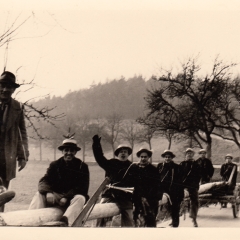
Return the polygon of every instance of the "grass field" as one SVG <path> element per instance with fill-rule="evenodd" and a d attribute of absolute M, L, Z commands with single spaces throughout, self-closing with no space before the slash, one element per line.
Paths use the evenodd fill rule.
<path fill-rule="evenodd" d="M 16 192 L 15 198 L 10 202 L 6 204 L 5 212 L 11 211 L 27 209 L 30 203 L 32 198 L 37 190 L 38 182 L 40 178 L 44 175 L 49 165 L 49 161 L 29 161 L 26 167 L 21 172 L 17 172 L 17 177 L 11 181 L 10 189 Z M 104 178 L 104 171 L 95 163 L 91 162 L 88 163 L 90 174 L 90 182 L 89 195 L 91 196 L 98 187 Z M 220 181 L 221 179 L 219 173 L 220 169 L 215 169 L 214 175 L 212 181 Z M 238 178 L 237 182 L 240 182 L 240 174 L 238 174 Z"/>

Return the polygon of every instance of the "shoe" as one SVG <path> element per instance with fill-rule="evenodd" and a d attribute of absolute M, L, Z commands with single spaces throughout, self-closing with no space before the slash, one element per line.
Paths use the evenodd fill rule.
<path fill-rule="evenodd" d="M 173 225 L 172 221 L 169 225 L 169 226 L 173 226 Z"/>
<path fill-rule="evenodd" d="M 196 219 L 191 220 L 193 221 L 193 223 L 194 227 L 198 227 L 198 225 Z"/>

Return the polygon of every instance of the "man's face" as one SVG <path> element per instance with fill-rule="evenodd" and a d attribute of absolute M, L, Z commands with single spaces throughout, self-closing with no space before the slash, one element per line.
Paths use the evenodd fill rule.
<path fill-rule="evenodd" d="M 124 161 L 126 161 L 128 159 L 129 153 L 128 155 L 128 150 L 124 148 L 122 149 L 120 149 L 118 156 L 119 160 Z"/>
<path fill-rule="evenodd" d="M 230 157 L 226 157 L 226 161 L 227 163 L 231 163 L 232 162 L 232 158 Z"/>
<path fill-rule="evenodd" d="M 186 160 L 190 160 L 193 159 L 194 153 L 190 151 L 186 153 Z"/>
<path fill-rule="evenodd" d="M 199 154 L 202 159 L 205 158 L 206 154 L 206 152 L 202 152 Z"/>
<path fill-rule="evenodd" d="M 166 154 L 164 158 L 164 161 L 167 163 L 172 161 L 172 156 L 170 154 Z"/>
<path fill-rule="evenodd" d="M 146 165 L 150 162 L 148 162 L 149 158 L 148 154 L 146 152 L 142 152 L 140 155 L 140 162 L 142 165 Z"/>
<path fill-rule="evenodd" d="M 4 83 L 0 83 L 0 100 L 3 101 L 8 101 L 11 97 L 15 90 L 15 86 L 14 88 L 11 84 Z"/>
<path fill-rule="evenodd" d="M 66 162 L 71 161 L 75 156 L 77 152 L 75 148 L 71 148 L 67 147 L 69 148 L 64 148 L 62 152 L 63 153 L 63 157 Z"/>

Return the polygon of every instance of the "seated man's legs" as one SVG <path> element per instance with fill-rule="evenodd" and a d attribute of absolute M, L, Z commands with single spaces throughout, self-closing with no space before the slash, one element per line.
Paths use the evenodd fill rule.
<path fill-rule="evenodd" d="M 31 210 L 31 209 L 35 209 L 46 208 L 47 206 L 46 199 L 45 195 L 42 194 L 38 192 L 37 191 L 33 198 L 28 209 Z"/>
<path fill-rule="evenodd" d="M 54 204 L 51 202 L 47 202 L 46 195 L 42 194 L 38 192 L 34 195 L 34 196 L 30 204 L 29 209 L 29 210 L 32 209 L 47 208 L 45 207 L 58 206 L 59 204 L 60 199 L 63 197 L 63 196 L 64 195 L 53 192 L 54 198 L 55 199 L 55 203 Z"/>
<path fill-rule="evenodd" d="M 72 226 L 72 225 L 76 219 L 79 215 L 82 210 L 86 200 L 84 196 L 80 195 L 75 195 L 73 199 L 70 201 L 70 205 L 69 206 L 66 210 L 63 216 L 63 218 L 67 219 L 68 221 L 68 226 Z"/>

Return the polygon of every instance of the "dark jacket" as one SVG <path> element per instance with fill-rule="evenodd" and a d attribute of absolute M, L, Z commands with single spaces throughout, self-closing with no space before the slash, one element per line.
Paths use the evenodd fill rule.
<path fill-rule="evenodd" d="M 184 191 L 183 186 L 181 183 L 181 174 L 179 165 L 172 161 L 170 162 L 163 162 L 158 164 L 157 167 L 158 172 L 160 181 L 160 187 L 164 193 L 166 193 L 170 195 L 172 201 L 176 200 L 181 202 L 184 196 Z"/>
<path fill-rule="evenodd" d="M 83 162 L 79 159 L 74 157 L 72 161 L 69 161 L 68 166 L 62 156 L 61 158 L 51 163 L 44 177 L 39 180 L 38 190 L 41 194 L 45 194 L 49 192 L 54 192 L 62 194 L 68 199 L 72 199 L 75 195 L 79 194 L 85 196 L 86 200 L 88 200 L 89 178 L 89 172 L 88 165 Z"/>
<path fill-rule="evenodd" d="M 182 184 L 184 188 L 188 188 L 199 189 L 200 179 L 201 181 L 201 170 L 199 164 L 194 160 L 184 160 L 186 161 L 182 161 L 179 165 L 180 167 L 181 177 L 180 175 L 181 180 L 181 184 Z"/>
<path fill-rule="evenodd" d="M 138 199 L 142 197 L 143 197 L 150 201 L 157 201 L 161 199 L 162 197 L 162 191 L 160 191 L 159 186 L 159 181 L 158 172 L 156 167 L 149 163 L 147 166 L 143 167 L 138 163 L 135 163 L 131 165 L 123 179 L 119 184 L 116 184 L 119 186 L 134 187 L 134 191 L 133 195 L 134 199 Z"/>
<path fill-rule="evenodd" d="M 235 187 L 236 185 L 238 171 L 237 173 L 237 165 L 233 163 L 224 163 L 221 167 L 220 171 L 220 175 L 221 175 L 223 181 L 228 181 L 230 177 L 233 167 L 235 166 L 235 170 L 233 176 L 231 184 L 232 187 Z"/>
<path fill-rule="evenodd" d="M 11 179 L 15 178 L 16 174 L 16 161 L 19 159 L 23 159 L 28 160 L 29 153 L 28 148 L 28 142 L 27 135 L 24 118 L 24 112 L 23 105 L 17 101 L 12 98 L 10 102 L 6 108 L 3 117 L 3 124 L 1 128 L 1 140 L 4 145 L 3 146 L 5 154 L 6 168 L 6 180 L 10 181 Z"/>
<path fill-rule="evenodd" d="M 197 159 L 196 161 L 199 165 L 201 169 L 201 181 L 202 183 L 206 183 L 210 182 L 210 180 L 212 177 L 214 172 L 214 168 L 212 164 L 211 160 L 210 160 L 206 158 L 203 159 L 201 158 Z"/>
<path fill-rule="evenodd" d="M 121 181 L 125 173 L 129 167 L 132 163 L 128 160 L 124 161 L 121 161 L 117 159 L 109 159 L 111 160 L 106 159 L 103 153 L 102 148 L 100 143 L 93 143 L 92 147 L 95 159 L 99 165 L 99 166 L 105 170 L 105 176 L 110 178 L 110 184 L 114 184 Z M 107 189 L 102 193 L 102 197 L 112 197 L 113 192 L 119 192 L 119 194 L 123 199 L 130 200 L 130 198 L 131 194 L 125 194 L 123 191 L 120 195 L 120 190 L 114 191 L 111 189 Z"/>

